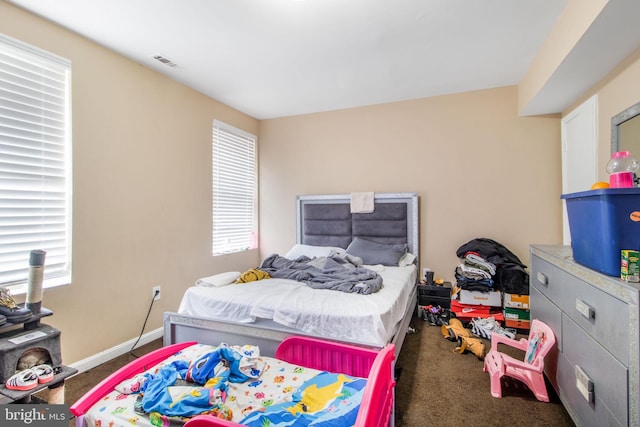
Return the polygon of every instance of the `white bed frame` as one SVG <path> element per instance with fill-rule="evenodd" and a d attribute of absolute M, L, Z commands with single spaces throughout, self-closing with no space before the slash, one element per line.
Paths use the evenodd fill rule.
<path fill-rule="evenodd" d="M 266 319 L 258 319 L 255 323 L 245 324 L 216 320 L 203 317 L 170 312 L 165 312 L 163 324 L 164 329 L 163 342 L 164 346 L 187 341 L 197 341 L 204 344 L 217 345 L 222 341 L 231 345 L 243 345 L 248 343 L 259 346 L 262 354 L 269 356 L 274 356 L 278 344 L 291 335 L 309 335 Z M 382 193 L 374 195 L 376 206 L 380 203 L 405 203 L 407 209 L 406 224 L 406 239 L 410 252 L 416 256 L 416 263 L 419 263 L 419 231 L 418 198 L 417 193 Z M 297 196 L 297 243 L 305 243 L 304 228 L 304 206 L 308 204 L 340 204 L 349 203 L 351 195 L 319 195 L 315 196 Z M 402 319 L 396 326 L 396 330 L 390 342 L 394 344 L 397 358 L 402 346 L 406 334 L 410 328 L 409 324 L 417 305 L 417 287 L 414 287 Z M 351 342 L 353 344 L 374 348 L 363 343 Z"/>

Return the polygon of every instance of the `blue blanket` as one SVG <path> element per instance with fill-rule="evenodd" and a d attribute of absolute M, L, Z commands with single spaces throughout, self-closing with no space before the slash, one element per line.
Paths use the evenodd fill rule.
<path fill-rule="evenodd" d="M 189 417 L 208 412 L 217 405 L 217 409 L 222 410 L 229 382 L 241 383 L 251 378 L 243 373 L 239 367 L 243 356 L 231 348 L 222 347 L 205 354 L 194 361 L 175 361 L 161 368 L 156 375 L 149 375 L 139 391 L 143 394 L 141 405 L 142 410 L 146 413 L 156 412 L 167 416 L 178 417 Z M 186 385 L 180 386 L 178 380 L 187 380 L 202 386 L 196 387 Z M 260 372 L 252 372 L 255 376 L 259 376 Z M 224 360 L 225 365 L 219 364 Z"/>

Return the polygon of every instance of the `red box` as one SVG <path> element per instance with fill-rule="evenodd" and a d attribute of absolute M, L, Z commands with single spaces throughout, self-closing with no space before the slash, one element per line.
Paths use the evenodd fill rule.
<path fill-rule="evenodd" d="M 463 320 L 467 320 L 475 318 L 481 318 L 494 317 L 498 321 L 503 321 L 504 317 L 500 307 L 494 307 L 481 305 L 463 304 L 456 300 L 451 300 L 451 312 L 455 314 L 456 317 Z"/>

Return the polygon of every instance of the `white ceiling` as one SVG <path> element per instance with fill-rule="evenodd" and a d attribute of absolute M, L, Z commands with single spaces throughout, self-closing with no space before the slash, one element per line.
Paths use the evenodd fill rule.
<path fill-rule="evenodd" d="M 258 119 L 273 118 L 519 84 L 568 0 L 189 0 L 7 0 L 12 3 L 51 20 L 152 69 Z M 174 69 L 152 58 L 160 55 L 178 64 Z M 543 108 L 546 114 L 562 107 L 552 102 Z"/>

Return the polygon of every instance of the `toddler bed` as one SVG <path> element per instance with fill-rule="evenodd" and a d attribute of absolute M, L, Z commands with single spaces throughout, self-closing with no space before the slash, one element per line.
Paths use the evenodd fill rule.
<path fill-rule="evenodd" d="M 377 427 L 393 424 L 392 415 L 395 383 L 393 376 L 394 349 L 391 343 L 379 351 L 306 337 L 293 336 L 284 340 L 278 347 L 274 358 L 259 355 L 259 349 L 250 346 L 234 347 L 223 345 L 214 347 L 193 342 L 180 343 L 162 348 L 139 358 L 109 376 L 70 407 L 71 413 L 76 416 L 76 426 L 124 426 L 181 425 L 185 422 L 187 427 L 220 426 L 274 426 L 305 425 Z M 175 381 L 174 372 L 204 386 Z M 176 413 L 186 416 L 178 420 Z M 195 415 L 209 411 L 209 415 Z"/>
<path fill-rule="evenodd" d="M 287 278 L 275 278 L 238 285 L 224 286 L 192 286 L 184 293 L 178 313 L 164 313 L 164 345 L 191 340 L 211 344 L 221 342 L 236 344 L 251 342 L 259 345 L 263 354 L 272 355 L 279 342 L 290 335 L 302 335 L 344 342 L 379 349 L 392 342 L 395 346 L 396 356 L 400 350 L 417 302 L 416 290 L 417 264 L 419 257 L 418 197 L 416 193 L 375 193 L 374 211 L 370 213 L 351 213 L 349 195 L 298 196 L 297 201 L 297 244 L 284 256 L 290 259 L 300 255 L 326 257 L 334 250 L 349 251 L 355 247 L 355 255 L 371 260 L 383 281 L 379 291 L 366 294 L 314 288 Z M 394 257 L 401 246 L 408 255 L 400 263 Z"/>

